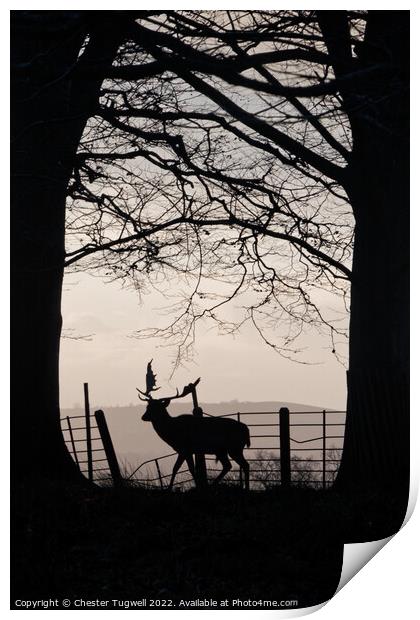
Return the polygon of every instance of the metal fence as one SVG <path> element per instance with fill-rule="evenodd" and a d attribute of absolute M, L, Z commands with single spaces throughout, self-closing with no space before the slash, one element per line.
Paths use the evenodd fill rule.
<path fill-rule="evenodd" d="M 286 486 L 296 485 L 327 489 L 333 482 L 341 460 L 345 421 L 345 412 L 329 410 L 311 411 L 291 411 L 285 407 L 276 412 L 247 412 L 226 414 L 219 417 L 230 417 L 246 423 L 250 429 L 251 447 L 245 449 L 245 456 L 251 466 L 250 477 L 251 488 L 262 489 L 278 485 Z M 68 416 L 61 419 L 61 426 L 66 444 L 81 472 L 92 482 L 121 484 L 122 478 L 103 410 L 97 410 L 92 417 L 90 411 L 88 385 L 84 383 L 85 415 Z M 148 487 L 166 488 L 177 453 L 173 452 L 157 458 L 147 460 L 138 466 L 125 480 Z M 188 469 L 183 469 L 178 472 L 175 485 L 181 488 L 188 488 L 194 482 Z M 221 470 L 215 466 L 214 456 L 206 455 L 204 471 L 205 481 Z M 225 478 L 225 482 L 242 486 L 245 478 L 240 468 L 231 471 Z M 320 431 L 311 436 L 307 435 L 316 429 Z"/>
<path fill-rule="evenodd" d="M 86 425 L 86 419 L 84 415 L 61 418 L 61 426 L 65 442 L 67 447 L 79 469 L 85 476 L 91 480 L 99 477 L 103 472 L 110 477 L 110 473 L 108 463 L 103 446 L 101 437 L 99 433 L 97 424 L 92 419 L 89 426 Z M 90 441 L 87 435 L 87 428 L 90 428 Z"/>
<path fill-rule="evenodd" d="M 286 407 L 277 412 L 247 412 L 227 414 L 219 417 L 230 417 L 246 423 L 250 429 L 251 447 L 245 449 L 245 456 L 251 467 L 250 482 L 253 489 L 262 489 L 277 485 L 287 486 L 296 485 L 327 489 L 333 482 L 341 460 L 342 446 L 345 423 L 345 412 L 329 410 L 291 412 Z M 145 461 L 134 470 L 128 479 L 146 486 L 165 488 L 168 484 L 171 474 L 172 465 L 177 453 L 173 452 L 157 458 Z M 189 469 L 181 469 L 178 473 L 174 486 L 188 488 L 193 482 Z M 243 476 L 241 470 L 237 469 L 228 474 L 225 479 L 229 483 L 243 485 Z M 214 457 L 206 455 L 206 469 L 208 474 L 221 471 L 214 466 Z M 305 437 L 308 429 L 320 431 L 315 436 Z M 260 439 L 267 443 L 258 446 Z M 274 445 L 268 445 L 270 440 Z"/>
<path fill-rule="evenodd" d="M 121 484 L 122 479 L 118 462 L 114 449 L 103 410 L 97 410 L 91 417 L 89 401 L 88 384 L 84 383 L 85 415 L 66 417 L 60 419 L 64 440 L 68 449 L 80 471 L 92 482 L 108 482 L 112 480 L 115 485 Z"/>

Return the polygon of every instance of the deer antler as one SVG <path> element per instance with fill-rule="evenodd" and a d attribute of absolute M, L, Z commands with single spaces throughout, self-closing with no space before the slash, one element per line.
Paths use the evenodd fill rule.
<path fill-rule="evenodd" d="M 201 378 L 199 378 L 193 383 L 191 383 L 185 386 L 184 386 L 183 390 L 181 394 L 179 394 L 179 390 L 177 389 L 176 395 L 169 397 L 165 398 L 165 400 L 171 400 L 184 397 L 185 396 L 191 393 L 196 386 L 197 386 L 200 381 Z"/>
<path fill-rule="evenodd" d="M 138 397 L 141 401 L 146 402 L 148 402 L 151 398 L 147 393 L 143 392 L 138 388 L 136 388 L 137 391 L 144 396 L 146 397 L 144 398 L 142 398 L 142 397 L 138 395 Z"/>
<path fill-rule="evenodd" d="M 146 402 L 152 400 L 151 392 L 156 391 L 161 388 L 156 387 L 156 376 L 153 372 L 152 367 L 152 360 L 147 364 L 146 381 L 146 391 L 144 392 L 137 388 L 135 389 L 146 398 L 142 398 L 139 394 L 138 397 L 141 401 Z M 180 394 L 178 388 L 175 395 L 170 397 L 163 398 L 160 400 L 171 400 L 181 398 L 191 393 L 200 381 L 200 377 L 196 381 L 185 386 L 184 387 L 182 393 Z"/>
<path fill-rule="evenodd" d="M 145 398 L 137 397 L 142 401 L 146 402 L 153 397 L 149 394 L 153 391 L 156 391 L 161 388 L 156 387 L 156 376 L 153 372 L 152 367 L 152 363 L 153 359 L 147 364 L 146 379 L 146 391 L 144 392 L 137 388 L 136 389 L 139 393 L 146 397 Z"/>
<path fill-rule="evenodd" d="M 156 376 L 153 372 L 152 367 L 152 363 L 153 359 L 147 364 L 146 381 L 146 394 L 148 394 L 152 391 L 155 391 L 160 388 L 158 388 L 154 387 L 156 386 Z"/>

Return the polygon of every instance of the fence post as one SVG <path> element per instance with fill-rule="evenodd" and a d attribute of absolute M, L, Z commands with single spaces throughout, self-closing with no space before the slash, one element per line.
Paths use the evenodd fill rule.
<path fill-rule="evenodd" d="M 242 490 L 243 487 L 243 474 L 242 467 L 239 467 L 239 485 Z M 240 412 L 237 412 L 237 419 L 239 423 L 241 421 Z"/>
<path fill-rule="evenodd" d="M 322 415 L 322 427 L 323 431 L 322 436 L 322 457 L 323 461 L 322 474 L 322 485 L 324 490 L 326 487 L 326 410 L 323 410 Z"/>
<path fill-rule="evenodd" d="M 201 488 L 206 487 L 208 482 L 207 479 L 207 474 L 205 456 L 204 454 L 195 454 L 195 464 L 196 482 L 198 487 Z M 193 408 L 193 415 L 197 417 L 203 417 L 203 410 L 198 406 L 198 402 L 196 389 L 195 385 L 192 390 Z"/>
<path fill-rule="evenodd" d="M 289 409 L 285 407 L 282 407 L 279 412 L 280 447 L 281 478 L 281 485 L 286 488 L 290 487 L 291 479 L 290 454 L 290 416 Z"/>
<path fill-rule="evenodd" d="M 118 463 L 112 441 L 106 421 L 104 412 L 98 409 L 95 413 L 95 417 L 105 453 L 107 458 L 110 471 L 115 486 L 122 484 L 122 479 Z"/>
<path fill-rule="evenodd" d="M 80 472 L 80 465 L 75 444 L 73 433 L 69 416 L 66 417 L 72 448 L 74 458 Z"/>
<path fill-rule="evenodd" d="M 89 396 L 88 387 L 88 383 L 84 383 L 84 397 L 85 413 L 86 435 L 87 462 L 88 466 L 88 478 L 90 482 L 93 482 L 93 473 L 92 450 L 91 434 L 90 415 Z"/>

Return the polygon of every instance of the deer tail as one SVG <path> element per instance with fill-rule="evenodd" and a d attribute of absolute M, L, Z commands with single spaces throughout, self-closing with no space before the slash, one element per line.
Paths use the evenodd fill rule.
<path fill-rule="evenodd" d="M 249 448 L 251 444 L 250 437 L 249 429 L 250 428 L 246 427 L 246 441 L 245 445 Z"/>

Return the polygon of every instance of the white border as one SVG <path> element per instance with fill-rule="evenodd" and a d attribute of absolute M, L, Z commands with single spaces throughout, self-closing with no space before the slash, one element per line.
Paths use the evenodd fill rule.
<path fill-rule="evenodd" d="M 325 620 L 334 619 L 353 620 L 355 615 L 361 613 L 368 618 L 371 613 L 378 617 L 391 615 L 409 619 L 418 613 L 417 605 L 418 573 L 419 509 L 411 518 L 407 515 L 408 521 L 402 531 L 396 535 L 381 553 L 364 567 L 362 571 L 351 580 L 351 586 L 344 587 L 332 600 L 319 611 L 319 618 Z M 415 236 L 419 223 L 413 199 L 412 222 L 412 314 L 412 351 L 419 351 L 419 332 L 417 324 L 418 292 L 414 279 L 418 266 L 418 257 L 414 255 L 417 241 Z M 411 432 L 412 454 L 412 476 L 409 514 L 413 511 L 418 485 L 419 459 L 417 455 L 417 440 L 419 426 L 417 416 L 413 415 Z M 28 9 L 28 3 L 11 2 L 7 10 L 2 10 L 2 23 L 4 30 L 2 38 L 4 67 L 3 76 L 8 74 L 9 41 L 8 36 L 9 10 Z M 9 611 L 8 574 L 8 564 L 2 566 L 1 593 L 1 608 L 9 613 L 22 613 Z M 299 4 L 299 9 L 345 9 L 344 3 L 319 2 Z M 418 67 L 418 48 L 415 44 L 418 22 L 417 13 L 412 10 L 413 53 L 411 66 Z M 8 365 L 7 350 L 3 346 L 2 375 L 4 382 L 3 398 L 7 403 Z M 84 10 L 113 10 L 116 6 L 97 1 L 84 2 Z M 413 149 L 412 197 L 416 188 L 418 157 Z M 118 9 L 139 9 L 139 2 L 128 1 L 118 3 Z M 369 3 L 369 9 L 388 9 L 396 7 L 388 2 Z M 38 2 L 36 8 L 41 10 L 57 9 L 57 2 Z M 8 264 L 8 245 L 3 243 L 0 248 L 3 268 Z M 232 9 L 255 9 L 255 3 L 230 3 Z M 413 386 L 412 395 L 412 411 L 418 413 L 419 398 Z M 2 105 L 3 119 L 9 118 L 8 99 L 3 97 Z M 200 2 L 184 2 L 181 6 L 186 10 L 200 8 Z M 8 308 L 3 305 L 1 309 L 2 326 L 8 323 Z M 154 8 L 167 8 L 175 5 L 171 2 L 162 3 L 157 0 L 152 3 Z M 223 5 L 213 2 L 203 4 L 202 9 L 222 9 Z M 208 616 L 228 617 L 229 611 L 204 612 Z M 8 531 L 7 516 L 3 511 L 2 531 L 3 535 Z M 413 137 L 419 137 L 418 123 L 413 115 Z M 8 150 L 5 146 L 2 170 L 7 171 Z M 278 9 L 278 3 L 266 2 L 263 9 Z M 1 453 L 5 462 L 2 471 L 7 471 L 8 450 Z M 415 79 L 412 91 L 417 104 L 418 83 Z M 154 612 L 144 611 L 141 616 L 147 618 L 151 612 L 156 617 L 166 612 Z M 7 477 L 3 476 L 3 495 L 8 492 Z M 413 360 L 413 383 L 418 364 L 416 355 Z M 182 612 L 175 611 L 170 614 L 175 619 L 184 617 Z M 7 195 L 3 195 L 3 219 L 6 212 Z M 416 6 L 412 3 L 406 3 L 398 8 L 411 9 Z M 8 282 L 8 270 L 4 271 L 3 282 Z M 273 611 L 260 611 L 262 615 L 278 613 Z M 310 612 L 309 608 L 305 610 L 294 610 L 301 614 Z M 8 187 L 7 172 L 2 186 Z M 355 555 L 360 557 L 360 549 L 353 548 Z M 280 612 L 282 617 L 290 616 L 288 611 Z M 7 555 L 2 554 L 4 562 L 8 562 Z M 413 105 L 413 110 L 417 111 L 417 105 Z M 6 537 L 6 549 L 9 544 Z M 319 610 L 319 606 L 310 610 Z M 193 612 L 192 618 L 199 612 Z"/>

